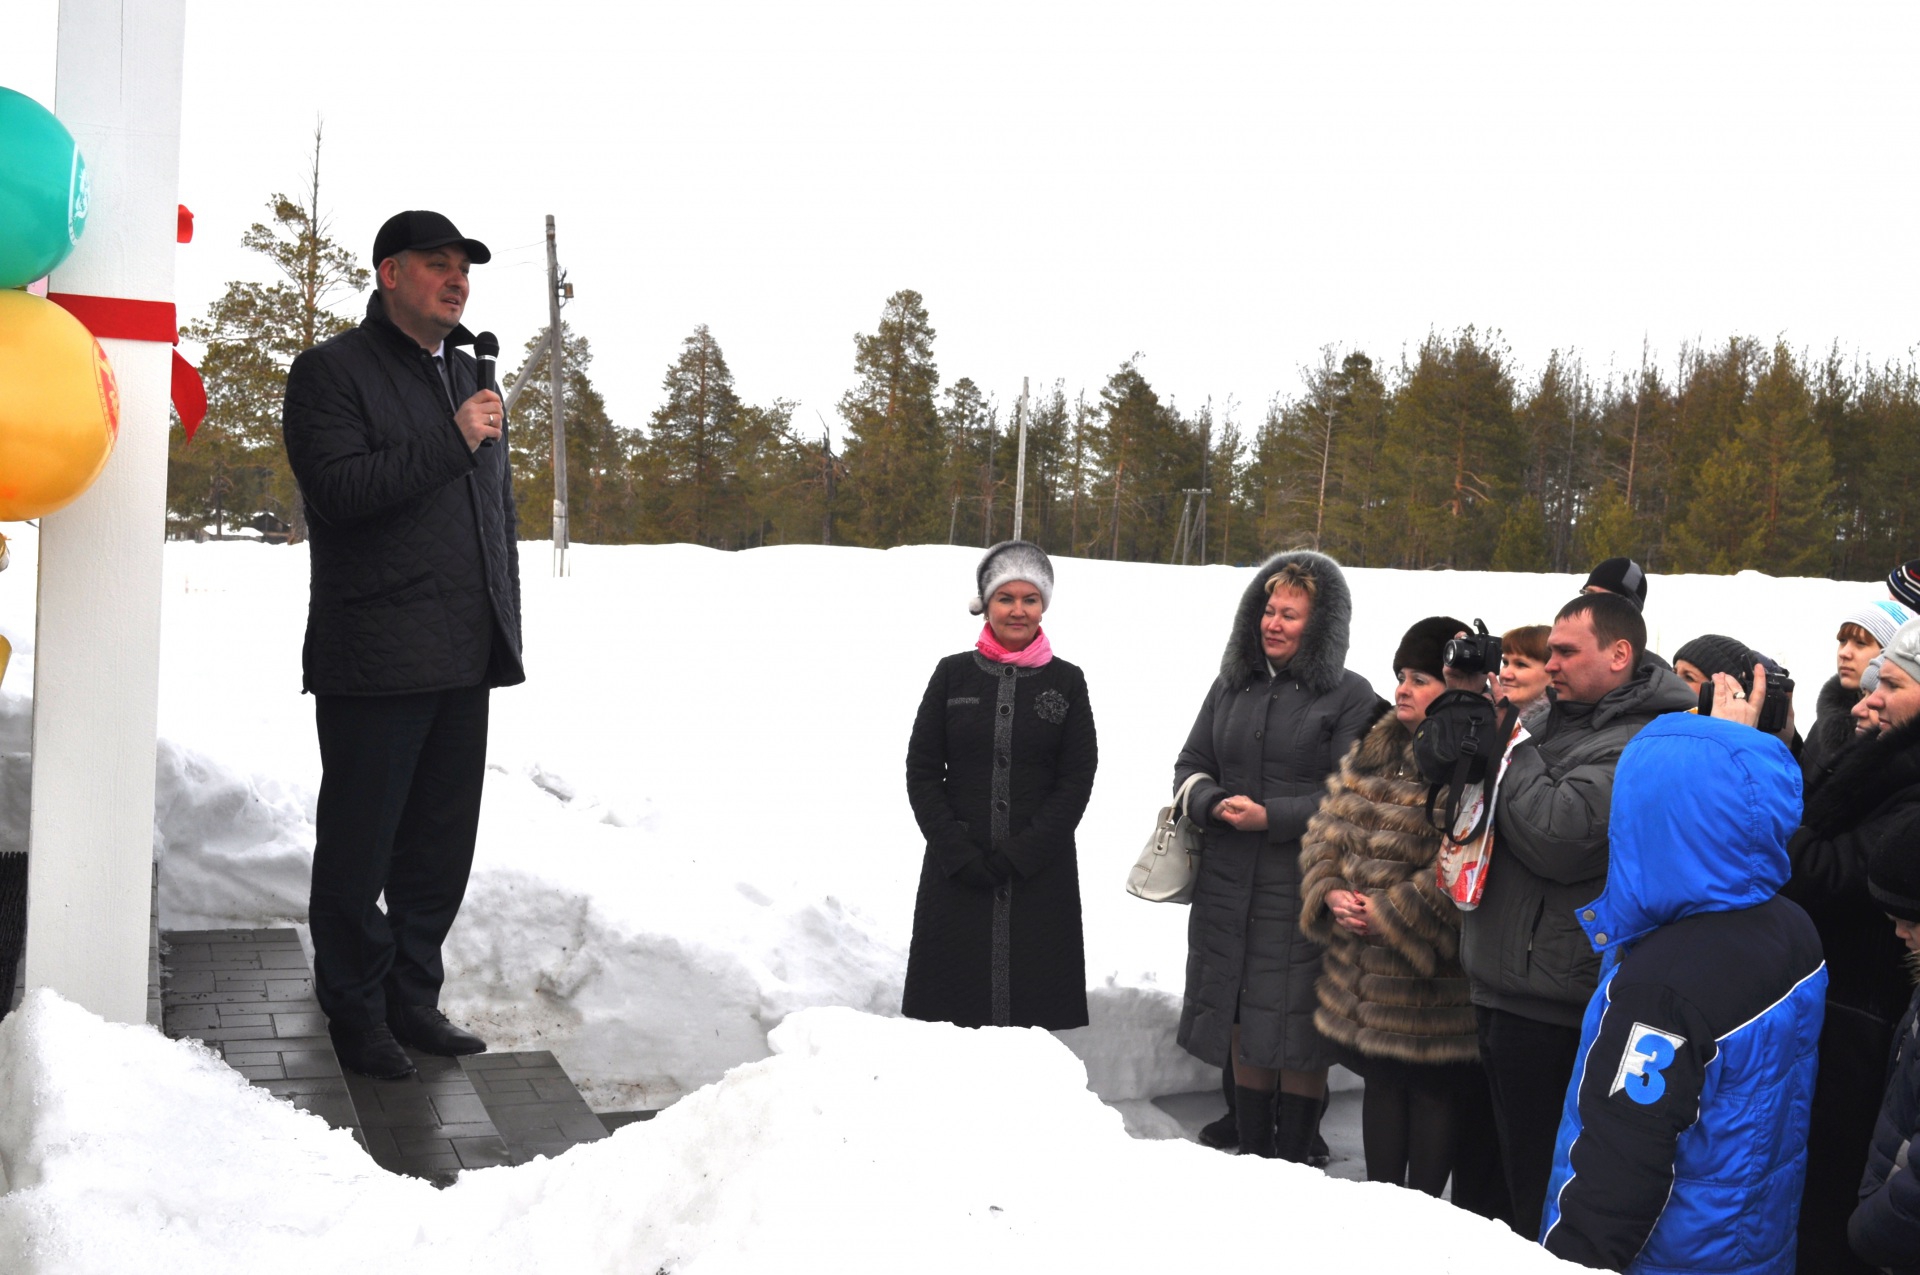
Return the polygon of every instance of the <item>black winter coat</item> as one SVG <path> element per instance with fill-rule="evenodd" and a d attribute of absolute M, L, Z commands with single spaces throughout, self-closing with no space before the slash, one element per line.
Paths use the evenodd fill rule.
<path fill-rule="evenodd" d="M 1844 688 L 1837 673 L 1823 685 L 1818 696 L 1815 722 L 1807 729 L 1799 755 L 1804 781 L 1804 791 L 1808 797 L 1830 777 L 1854 736 L 1852 710 L 1862 696 L 1860 690 Z"/>
<path fill-rule="evenodd" d="M 1905 970 L 1905 949 L 1867 888 L 1867 861 L 1877 848 L 1920 847 L 1920 724 L 1912 724 L 1847 749 L 1826 783 L 1807 801 L 1803 823 L 1788 844 L 1793 874 L 1781 892 L 1807 910 L 1821 936 L 1829 971 L 1828 1002 L 1871 1015 L 1890 1030 L 1904 1012 L 1912 987 Z"/>
<path fill-rule="evenodd" d="M 1825 949 L 1829 975 L 1826 1015 L 1808 1137 L 1808 1173 L 1801 1213 L 1801 1265 L 1804 1270 L 1846 1270 L 1851 1260 L 1843 1233 L 1857 1201 L 1855 1189 L 1873 1132 L 1890 1046 L 1910 993 L 1905 949 L 1867 888 L 1867 863 L 1875 852 L 1920 846 L 1920 725 L 1912 725 L 1849 745 L 1808 799 L 1802 825 L 1787 845 L 1793 872 L 1781 894 L 1800 904 L 1813 920 Z"/>
<path fill-rule="evenodd" d="M 1920 995 L 1914 995 L 1898 1028 L 1889 1079 L 1872 1136 L 1864 1175 L 1858 1189 L 1858 1203 L 1848 1225 L 1848 1239 L 1854 1254 L 1872 1267 L 1900 1272 L 1920 1271 L 1920 1183 L 1911 1160 L 1911 1142 L 1920 1135 Z"/>
<path fill-rule="evenodd" d="M 1237 1014 L 1244 1060 L 1260 1067 L 1315 1070 L 1335 1060 L 1314 1022 L 1323 948 L 1299 929 L 1301 903 L 1300 839 L 1322 799 L 1325 781 L 1379 715 L 1383 704 L 1363 678 L 1344 669 L 1351 616 L 1351 595 L 1337 563 L 1321 554 L 1303 551 L 1278 555 L 1257 570 L 1237 609 L 1220 674 L 1209 691 L 1175 767 L 1175 789 L 1196 771 L 1213 777 L 1194 785 L 1188 807 L 1206 833 L 1189 919 L 1189 955 L 1178 1041 L 1188 1052 L 1217 1067 L 1226 1064 Z M 1319 582 L 1299 652 L 1288 667 L 1270 675 L 1258 633 L 1267 579 L 1290 559 L 1312 563 Z M 1243 832 L 1213 818 L 1211 809 L 1224 798 L 1244 794 L 1264 801 L 1270 826 L 1263 832 Z"/>
<path fill-rule="evenodd" d="M 464 401 L 478 386 L 474 359 L 453 347 L 473 340 L 463 327 L 448 337 L 445 354 L 453 387 L 453 402 L 425 350 L 390 321 L 376 292 L 361 325 L 297 356 L 289 373 L 283 409 L 283 438 L 309 517 L 311 582 L 308 624 L 303 655 L 304 689 L 315 694 L 393 694 L 523 682 L 516 524 L 505 433 L 491 446 L 470 451 L 454 420 L 454 402 Z"/>
<path fill-rule="evenodd" d="M 914 721 L 906 759 L 907 793 L 925 840 L 902 1007 L 906 1017 L 971 1026 L 1008 1025 L 1058 1029 L 1087 1025 L 1086 984 L 1075 833 L 1090 796 L 1098 759 L 1095 725 L 1081 669 L 1057 657 L 1036 670 L 999 664 L 971 651 L 946 657 L 937 665 Z"/>

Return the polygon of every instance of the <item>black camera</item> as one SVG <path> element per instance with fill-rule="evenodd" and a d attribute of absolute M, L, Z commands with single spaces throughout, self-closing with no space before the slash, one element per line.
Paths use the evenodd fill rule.
<path fill-rule="evenodd" d="M 1787 724 L 1795 684 L 1788 670 L 1774 660 L 1756 651 L 1748 650 L 1738 671 L 1731 674 L 1746 694 L 1751 696 L 1754 688 L 1753 666 L 1759 663 L 1766 671 L 1766 687 L 1757 728 L 1768 734 L 1778 734 Z M 1714 684 L 1710 678 L 1702 685 L 1697 712 L 1703 716 L 1712 716 L 1714 700 Z"/>
<path fill-rule="evenodd" d="M 1483 620 L 1475 618 L 1476 634 L 1449 639 L 1445 645 L 1443 653 L 1443 663 L 1448 670 L 1462 675 L 1476 675 L 1497 673 L 1501 667 L 1502 653 L 1502 639 L 1488 632 Z"/>

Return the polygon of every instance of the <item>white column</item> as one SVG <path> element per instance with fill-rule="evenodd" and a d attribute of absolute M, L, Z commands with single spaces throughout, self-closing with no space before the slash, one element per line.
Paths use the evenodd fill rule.
<path fill-rule="evenodd" d="M 146 1017 L 165 487 L 171 350 L 159 343 L 105 340 L 122 399 L 118 445 L 100 478 L 80 499 L 41 521 L 35 672 L 26 984 L 49 987 L 109 1020 L 138 1023 Z M 73 254 L 51 277 L 51 291 L 171 303 L 174 294 L 184 0 L 61 0 L 54 112 L 73 134 L 90 166 L 91 200 L 85 233 Z"/>

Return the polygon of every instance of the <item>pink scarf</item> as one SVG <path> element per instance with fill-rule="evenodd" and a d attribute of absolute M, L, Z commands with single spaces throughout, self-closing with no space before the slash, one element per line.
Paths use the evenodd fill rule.
<path fill-rule="evenodd" d="M 1024 649 L 1017 651 L 1007 650 L 994 636 L 990 625 L 984 625 L 975 647 L 990 660 L 1023 668 L 1038 668 L 1048 663 L 1054 657 L 1043 629 L 1038 629 L 1033 639 Z"/>

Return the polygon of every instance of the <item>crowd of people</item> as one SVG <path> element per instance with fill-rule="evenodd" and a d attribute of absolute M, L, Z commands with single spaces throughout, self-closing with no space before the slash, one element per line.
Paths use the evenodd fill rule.
<path fill-rule="evenodd" d="M 1903 565 L 1838 623 L 1835 669 L 1804 732 L 1795 721 L 1786 669 L 1736 637 L 1703 633 L 1664 658 L 1647 648 L 1645 571 L 1627 558 L 1604 561 L 1551 620 L 1480 636 L 1452 615 L 1418 619 L 1393 653 L 1391 704 L 1346 663 L 1354 604 L 1341 567 L 1323 554 L 1295 550 L 1261 564 L 1237 603 L 1219 670 L 1173 765 L 1173 786 L 1202 835 L 1193 876 L 1180 1046 L 1220 1070 L 1229 1111 L 1199 1137 L 1226 1152 L 1324 1165 L 1328 1067 L 1339 1062 L 1361 1075 L 1365 1173 L 1498 1220 L 1564 1258 L 1599 1269 L 1835 1272 L 1920 1267 L 1920 1194 L 1906 1152 L 1920 1120 L 1920 726 L 1920 561 Z M 1054 590 L 1053 565 L 1036 545 L 996 544 L 978 564 L 974 610 L 986 618 L 975 649 L 941 660 L 915 718 L 907 762 L 909 796 L 926 841 L 903 1009 L 911 1016 L 977 1026 L 1073 1027 L 1087 1023 L 1074 830 L 1090 796 L 1098 752 L 1084 674 L 1052 654 L 1040 622 Z M 1451 889 L 1441 861 L 1469 843 L 1479 858 L 1474 892 Z M 1450 818 L 1470 796 L 1486 809 L 1466 831 Z"/>

